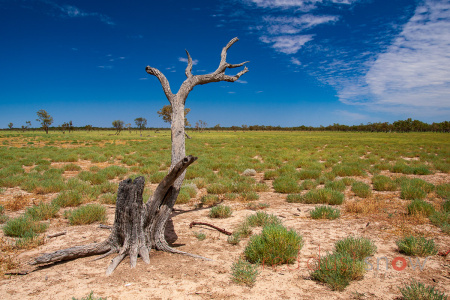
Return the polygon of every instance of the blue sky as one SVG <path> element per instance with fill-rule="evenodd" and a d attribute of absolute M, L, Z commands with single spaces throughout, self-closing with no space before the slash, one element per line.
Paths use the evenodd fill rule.
<path fill-rule="evenodd" d="M 409 117 L 431 123 L 450 120 L 450 1 L 422 0 L 232 0 L 228 1 L 172 0 L 103 1 L 69 0 L 0 0 L 0 128 L 11 122 L 18 128 L 30 119 L 36 127 L 36 111 L 45 108 L 54 118 L 54 126 L 72 120 L 75 126 L 110 126 L 113 120 L 120 119 L 133 124 L 136 117 L 145 117 L 151 127 L 167 126 L 156 113 L 167 101 L 158 80 L 144 71 L 147 65 L 158 68 L 169 78 L 172 90 L 176 92 L 185 78 L 184 71 L 186 66 L 185 49 L 189 51 L 194 60 L 193 75 L 213 72 L 219 64 L 221 50 L 233 36 L 241 39 L 229 49 L 227 61 L 231 64 L 249 60 L 249 71 L 235 83 L 220 82 L 195 87 L 186 101 L 186 107 L 191 108 L 188 119 L 192 124 L 201 119 L 211 126 L 253 125 L 296 126 L 302 125 L 357 124 L 371 122 L 391 122 Z"/>

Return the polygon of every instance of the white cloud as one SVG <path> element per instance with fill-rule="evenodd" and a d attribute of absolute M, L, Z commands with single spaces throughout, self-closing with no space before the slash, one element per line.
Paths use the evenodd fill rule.
<path fill-rule="evenodd" d="M 244 0 L 245 2 L 254 4 L 259 7 L 265 8 L 276 9 L 298 9 L 302 11 L 308 11 L 312 10 L 316 8 L 318 4 L 324 5 L 335 4 L 344 4 L 349 5 L 359 0 L 298 0 Z"/>
<path fill-rule="evenodd" d="M 296 58 L 292 57 L 291 59 L 291 63 L 292 63 L 299 66 L 301 65 L 301 62 Z"/>
<path fill-rule="evenodd" d="M 75 6 L 69 5 L 61 5 L 53 1 L 47 0 L 40 0 L 40 2 L 44 3 L 51 6 L 53 9 L 59 11 L 59 16 L 62 17 L 76 18 L 81 17 L 93 17 L 97 18 L 102 22 L 109 25 L 115 25 L 111 18 L 103 14 L 95 12 L 86 12 L 82 10 Z"/>
<path fill-rule="evenodd" d="M 179 57 L 178 60 L 181 62 L 188 63 L 188 59 L 183 57 Z M 198 60 L 194 59 L 193 61 L 193 65 L 197 65 L 198 64 Z"/>
<path fill-rule="evenodd" d="M 237 80 L 236 81 L 236 82 L 244 84 L 247 84 L 248 82 L 244 80 L 239 79 Z"/>
<path fill-rule="evenodd" d="M 110 65 L 101 65 L 99 66 L 98 67 L 98 68 L 105 69 L 111 69 L 114 67 Z"/>
<path fill-rule="evenodd" d="M 263 17 L 263 21 L 267 24 L 267 30 L 269 34 L 277 35 L 280 34 L 295 34 L 300 32 L 300 31 L 312 28 L 318 25 L 337 21 L 340 18 L 337 16 L 317 16 L 309 14 L 306 14 L 299 17 L 277 17 L 269 16 Z"/>
<path fill-rule="evenodd" d="M 304 44 L 313 39 L 313 35 L 285 35 L 283 36 L 278 36 L 272 37 L 264 36 L 260 37 L 261 42 L 272 44 L 272 48 L 279 52 L 286 54 L 294 54 L 298 52 Z"/>
<path fill-rule="evenodd" d="M 450 2 L 428 0 L 417 8 L 414 15 L 404 26 L 401 32 L 385 52 L 380 54 L 363 77 L 359 78 L 357 82 L 349 82 L 343 85 L 339 92 L 340 101 L 347 104 L 363 104 L 374 110 L 385 111 L 393 111 L 395 106 L 397 113 L 404 109 L 416 114 L 437 114 L 450 113 L 450 14 Z"/>

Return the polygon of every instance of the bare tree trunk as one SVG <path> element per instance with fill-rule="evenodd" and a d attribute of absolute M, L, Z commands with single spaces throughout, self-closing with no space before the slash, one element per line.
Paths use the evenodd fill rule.
<path fill-rule="evenodd" d="M 215 82 L 224 81 L 233 82 L 237 80 L 248 71 L 247 67 L 234 76 L 225 75 L 226 69 L 242 67 L 246 62 L 232 65 L 226 62 L 227 51 L 238 39 L 234 38 L 222 49 L 219 67 L 212 74 L 198 75 L 192 75 L 193 60 L 187 51 L 188 64 L 185 73 L 187 78 L 181 86 L 177 94 L 172 93 L 167 79 L 158 69 L 147 66 L 146 70 L 148 74 L 156 76 L 159 80 L 164 92 L 172 107 L 172 114 L 171 131 L 172 141 L 171 166 L 168 174 L 159 185 L 147 203 L 143 205 L 142 197 L 144 186 L 144 177 L 138 177 L 133 182 L 129 179 L 121 182 L 119 186 L 114 225 L 111 234 L 108 239 L 103 242 L 69 248 L 37 257 L 31 264 L 49 263 L 81 257 L 106 253 L 101 258 L 114 253 L 118 253 L 107 269 L 107 274 L 111 274 L 126 255 L 130 255 L 131 267 L 135 267 L 138 254 L 148 264 L 150 248 L 187 255 L 198 258 L 206 259 L 206 258 L 174 249 L 169 246 L 165 236 L 166 231 L 172 231 L 172 237 L 176 238 L 170 216 L 179 193 L 185 174 L 186 168 L 198 158 L 191 156 L 185 157 L 185 114 L 184 110 L 186 98 L 195 86 Z M 119 128 L 116 134 L 121 133 Z M 165 228 L 169 225 L 173 228 Z"/>

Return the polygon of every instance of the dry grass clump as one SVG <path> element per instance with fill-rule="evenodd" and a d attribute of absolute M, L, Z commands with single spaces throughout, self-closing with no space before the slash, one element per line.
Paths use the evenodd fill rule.
<path fill-rule="evenodd" d="M 11 210 L 12 211 L 16 211 L 20 210 L 24 208 L 29 204 L 29 200 L 28 197 L 22 194 L 18 194 L 20 195 L 14 195 L 12 200 L 9 201 L 5 203 L 4 204 L 5 209 Z"/>
<path fill-rule="evenodd" d="M 369 198 L 368 198 L 361 200 L 357 201 L 347 202 L 344 205 L 347 212 L 361 214 L 370 214 L 375 213 L 382 209 L 382 207 L 384 203 L 384 201 L 377 200 Z"/>

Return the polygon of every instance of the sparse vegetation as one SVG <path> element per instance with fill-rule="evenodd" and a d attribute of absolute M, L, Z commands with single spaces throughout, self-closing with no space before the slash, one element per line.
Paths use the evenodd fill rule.
<path fill-rule="evenodd" d="M 244 251 L 244 254 L 247 260 L 252 263 L 258 263 L 271 266 L 280 264 L 293 263 L 296 259 L 299 252 L 303 245 L 302 237 L 293 230 L 289 230 L 283 226 L 278 224 L 270 224 L 263 227 L 262 233 L 258 235 L 253 235 L 250 239 L 247 246 Z"/>
<path fill-rule="evenodd" d="M 227 218 L 231 216 L 232 215 L 232 211 L 230 207 L 229 206 L 219 205 L 214 207 L 213 206 L 210 210 L 209 215 L 210 218 Z"/>
<path fill-rule="evenodd" d="M 425 286 L 422 282 L 412 281 L 412 283 L 402 288 L 399 287 L 400 293 L 401 291 L 402 296 L 401 300 L 446 300 L 449 298 L 445 294 L 435 289 L 435 287 L 429 286 Z"/>
<path fill-rule="evenodd" d="M 352 184 L 352 189 L 351 187 L 352 192 L 354 192 L 356 196 L 363 198 L 365 198 L 369 197 L 372 193 L 371 188 L 369 185 L 362 182 L 357 181 Z"/>
<path fill-rule="evenodd" d="M 320 207 L 315 207 L 314 210 L 311 210 L 310 213 L 311 218 L 316 219 L 331 219 L 329 220 L 335 219 L 340 217 L 340 210 L 327 206 L 318 206 Z"/>
<path fill-rule="evenodd" d="M 83 225 L 90 224 L 96 222 L 104 222 L 106 219 L 106 209 L 102 205 L 96 204 L 87 204 L 76 209 L 67 211 L 65 212 L 65 216 L 69 221 L 70 225 Z"/>
<path fill-rule="evenodd" d="M 258 274 L 257 266 L 252 264 L 245 260 L 239 257 L 238 261 L 234 262 L 231 269 L 232 275 L 232 281 L 238 284 L 242 284 L 246 285 L 250 287 L 254 285 L 256 281 L 256 278 Z"/>
<path fill-rule="evenodd" d="M 433 255 L 437 254 L 437 250 L 433 239 L 426 240 L 424 237 L 408 236 L 396 242 L 400 252 L 405 254 L 409 256 L 421 256 L 421 257 Z"/>

